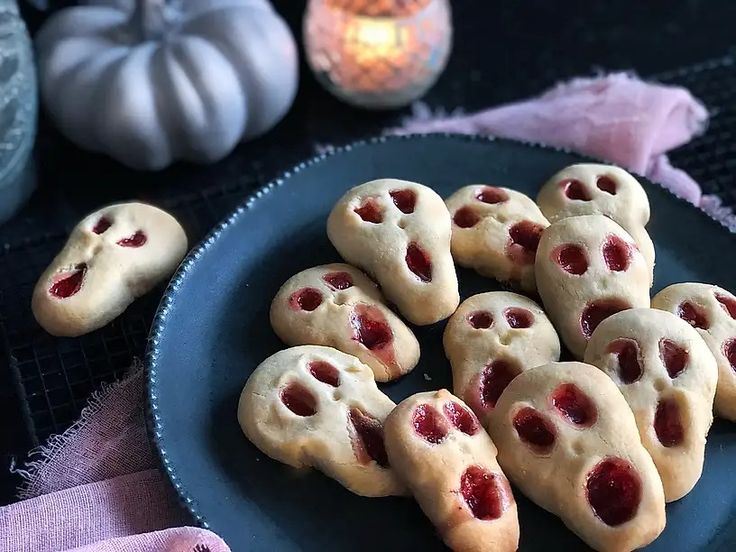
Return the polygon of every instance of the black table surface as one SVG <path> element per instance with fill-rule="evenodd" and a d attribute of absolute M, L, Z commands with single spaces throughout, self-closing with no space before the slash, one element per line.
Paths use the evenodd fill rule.
<path fill-rule="evenodd" d="M 370 112 L 349 107 L 325 93 L 302 62 L 299 94 L 290 113 L 272 132 L 253 142 L 240 145 L 228 158 L 208 168 L 181 163 L 159 173 L 135 173 L 106 158 L 81 151 L 61 137 L 42 114 L 35 157 L 39 186 L 28 204 L 12 221 L 0 226 L 0 280 L 11 278 L 0 286 L 0 417 L 0 505 L 12 501 L 19 477 L 6 472 L 12 458 L 22 459 L 29 448 L 41 442 L 49 433 L 62 431 L 77 414 L 95 385 L 121 375 L 141 348 L 158 297 L 150 298 L 124 322 L 126 344 L 117 355 L 106 351 L 105 361 L 115 364 L 95 375 L 88 364 L 89 381 L 64 404 L 65 411 L 52 411 L 48 424 L 28 424 L 28 408 L 8 363 L 23 363 L 13 342 L 30 322 L 30 285 L 55 252 L 43 244 L 62 244 L 65 235 L 84 214 L 109 202 L 136 198 L 166 206 L 179 213 L 186 205 L 185 225 L 190 236 L 199 238 L 233 205 L 245 195 L 301 159 L 312 156 L 316 145 L 341 144 L 379 133 L 382 128 L 395 124 L 410 111 Z M 470 111 L 537 93 L 560 79 L 605 70 L 633 70 L 642 75 L 662 75 L 671 70 L 728 54 L 736 44 L 736 3 L 726 0 L 701 0 L 631 2 L 553 2 L 530 0 L 521 3 L 480 0 L 453 1 L 454 50 L 445 73 L 423 100 L 431 106 Z M 275 4 L 300 39 L 304 1 L 276 0 Z M 736 204 L 736 193 L 729 178 L 703 180 L 707 191 L 719 194 L 727 205 Z M 39 26 L 45 15 L 25 5 L 23 10 L 32 32 Z M 112 335 L 121 329 L 114 325 L 101 335 Z M 59 344 L 44 335 L 45 345 L 53 347 Z M 69 351 L 79 344 L 64 342 Z M 35 356 L 33 341 L 27 348 Z"/>

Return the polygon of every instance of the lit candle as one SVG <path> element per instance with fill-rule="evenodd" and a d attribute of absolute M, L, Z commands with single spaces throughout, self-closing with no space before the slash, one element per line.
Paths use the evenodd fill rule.
<path fill-rule="evenodd" d="M 304 22 L 304 35 L 308 62 L 320 81 L 335 95 L 352 104 L 373 108 L 389 108 L 402 106 L 423 95 L 434 83 L 445 66 L 450 50 L 452 33 L 448 0 L 310 0 Z"/>

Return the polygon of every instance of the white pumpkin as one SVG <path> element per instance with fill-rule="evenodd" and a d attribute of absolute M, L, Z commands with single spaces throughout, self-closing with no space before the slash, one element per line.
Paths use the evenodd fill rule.
<path fill-rule="evenodd" d="M 105 153 L 133 168 L 156 170 L 178 159 L 208 163 L 226 156 L 240 140 L 261 134 L 277 123 L 292 104 L 298 81 L 297 49 L 288 27 L 266 0 L 94 0 L 88 5 L 63 9 L 48 20 L 36 37 L 41 88 L 46 109 L 64 134 L 82 148 Z"/>

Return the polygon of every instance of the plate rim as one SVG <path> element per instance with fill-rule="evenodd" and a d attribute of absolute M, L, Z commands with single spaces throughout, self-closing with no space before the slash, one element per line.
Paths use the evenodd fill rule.
<path fill-rule="evenodd" d="M 179 501 L 199 526 L 209 529 L 210 525 L 198 506 L 191 492 L 184 486 L 168 456 L 158 402 L 158 362 L 162 335 L 174 297 L 193 266 L 209 249 L 225 230 L 233 225 L 263 197 L 286 184 L 294 175 L 336 156 L 347 154 L 356 149 L 390 142 L 431 138 L 488 143 L 505 143 L 575 155 L 585 162 L 612 164 L 616 163 L 581 154 L 570 149 L 552 146 L 536 142 L 508 139 L 487 135 L 444 132 L 381 135 L 353 141 L 340 146 L 334 146 L 300 162 L 289 169 L 282 171 L 266 184 L 246 195 L 243 201 L 211 229 L 201 241 L 189 251 L 167 284 L 152 321 L 147 340 L 144 361 L 146 396 L 145 412 L 147 432 L 153 443 L 156 455 L 168 480 L 176 492 Z M 670 198 L 698 212 L 720 231 L 724 231 L 736 241 L 736 233 L 731 231 L 724 223 L 716 219 L 712 215 L 689 202 L 658 183 L 629 169 L 624 169 L 646 185 L 660 188 L 667 192 Z"/>

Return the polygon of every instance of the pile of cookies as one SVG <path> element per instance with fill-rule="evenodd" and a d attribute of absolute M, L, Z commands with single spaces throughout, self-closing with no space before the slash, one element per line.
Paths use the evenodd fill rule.
<path fill-rule="evenodd" d="M 450 549 L 514 551 L 520 542 L 517 509 L 510 482 L 530 499 L 557 516 L 595 550 L 631 550 L 650 544 L 665 527 L 665 503 L 681 498 L 695 486 L 703 469 L 705 441 L 715 411 L 724 418 L 736 420 L 736 296 L 716 286 L 694 283 L 674 284 L 650 299 L 655 249 L 645 227 L 649 219 L 649 202 L 641 185 L 626 170 L 606 165 L 585 164 L 568 167 L 552 177 L 540 192 L 536 202 L 514 190 L 482 185 L 466 186 L 444 201 L 432 189 L 416 183 L 392 179 L 375 180 L 349 190 L 334 207 L 326 224 L 329 238 L 346 263 L 317 266 L 296 274 L 283 285 L 271 305 L 271 325 L 288 347 L 265 360 L 248 379 L 239 401 L 238 418 L 245 435 L 265 454 L 291 466 L 316 468 L 364 497 L 412 494 Z M 403 319 L 419 326 L 448 319 L 442 344 L 452 367 L 454 394 L 446 390 L 416 394 L 395 405 L 375 384 L 398 379 L 419 364 L 421 346 Z M 455 263 L 539 297 L 544 307 L 524 295 L 508 292 L 485 292 L 460 302 Z M 573 358 L 583 362 L 560 362 L 561 340 Z"/>

